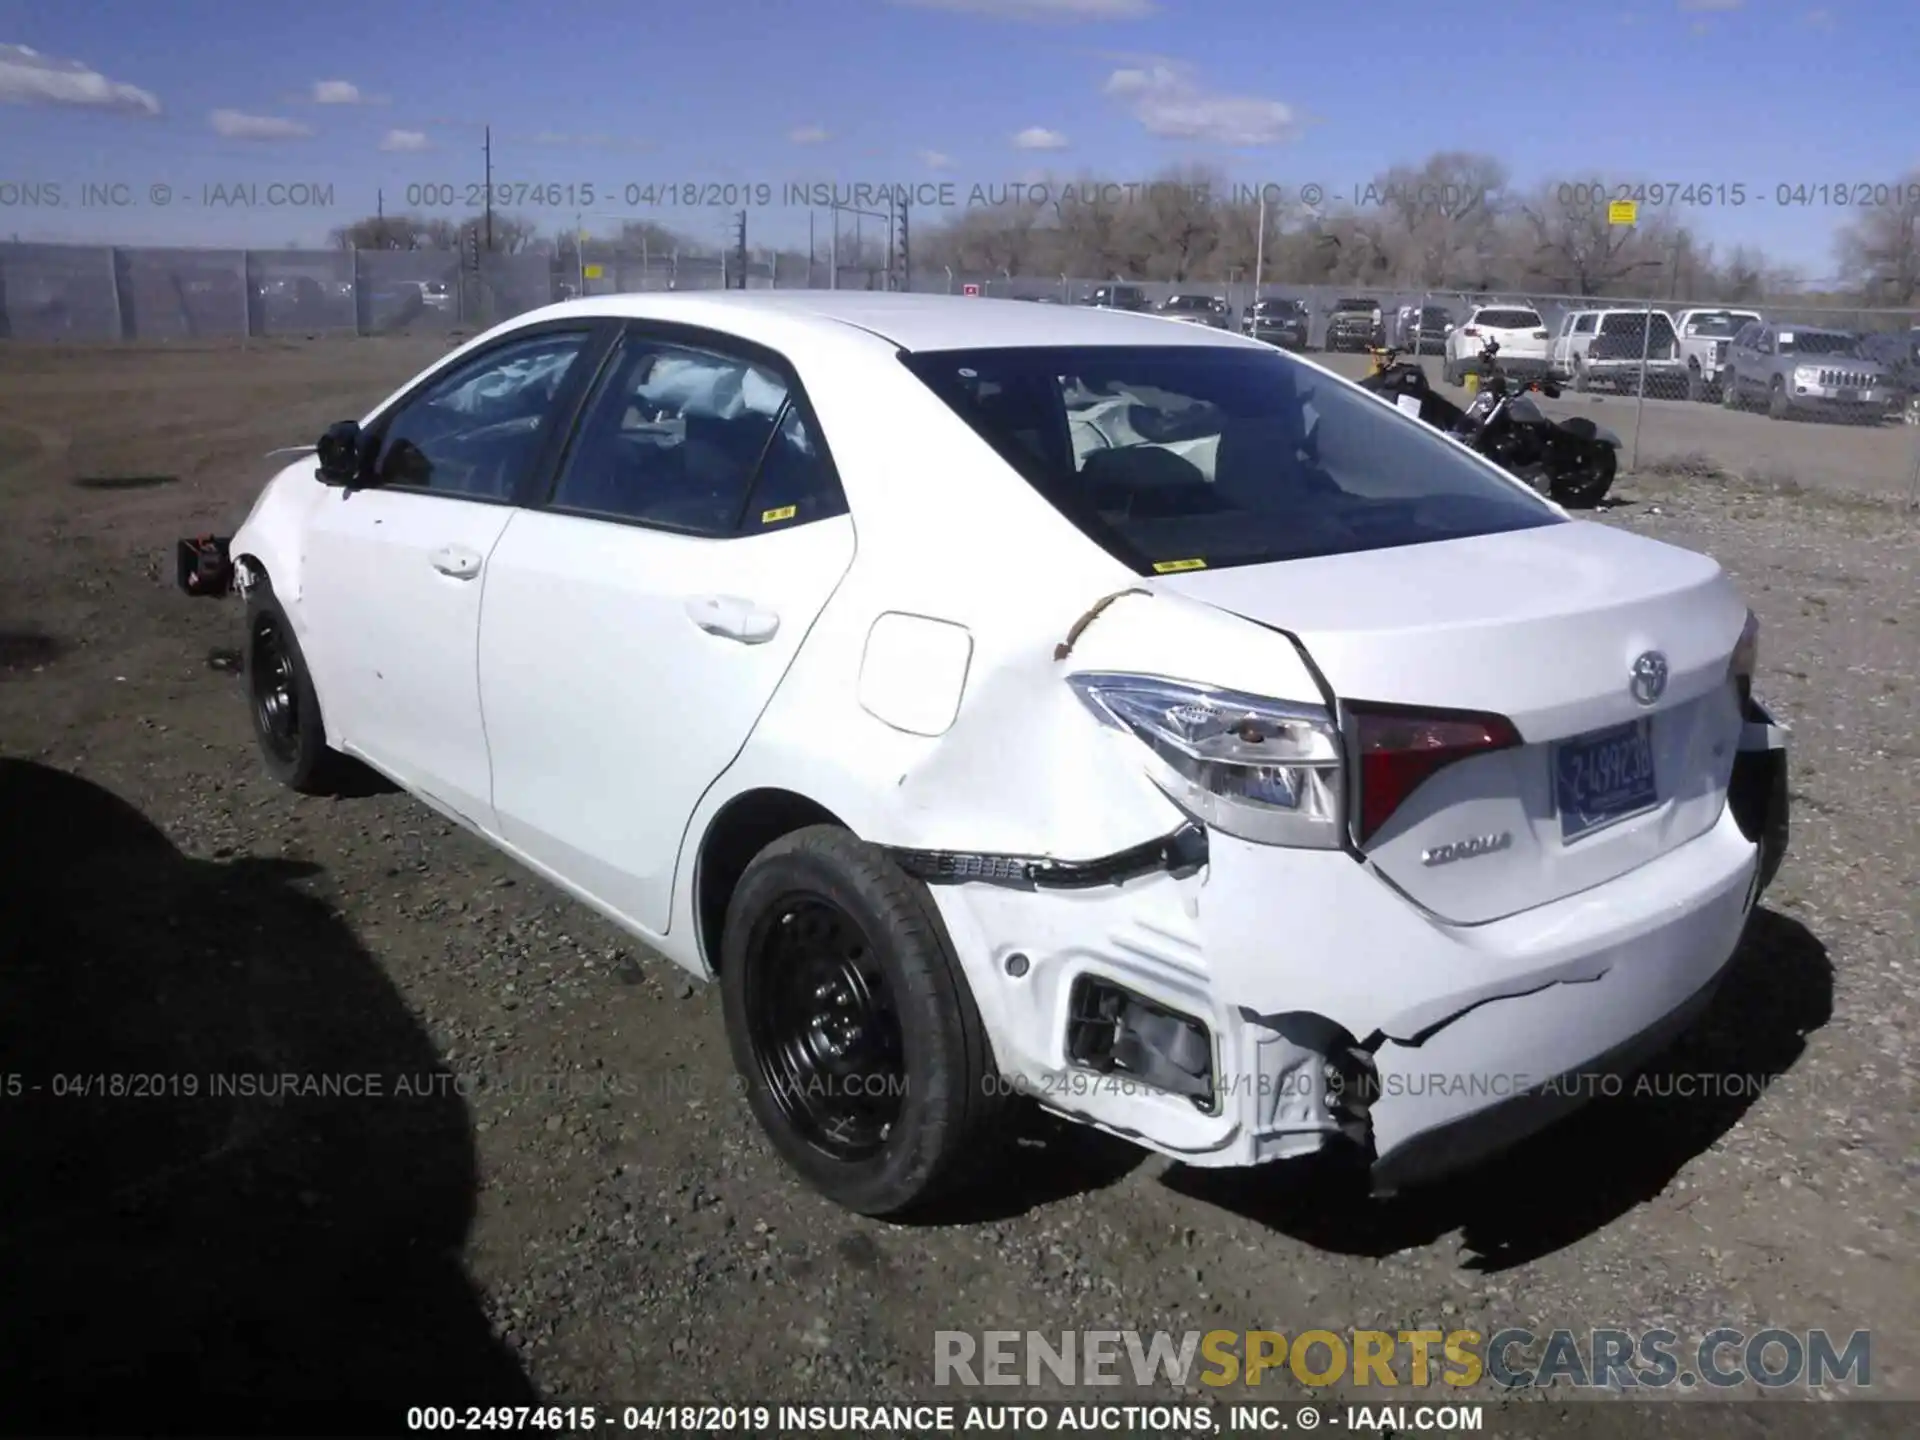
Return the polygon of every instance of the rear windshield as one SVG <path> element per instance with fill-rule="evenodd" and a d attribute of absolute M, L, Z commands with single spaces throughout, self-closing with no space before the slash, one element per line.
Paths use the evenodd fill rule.
<path fill-rule="evenodd" d="M 1335 311 L 1344 312 L 1368 312 L 1377 311 L 1379 307 L 1376 302 L 1362 299 L 1341 299 L 1334 306 Z"/>
<path fill-rule="evenodd" d="M 1690 336 L 1703 337 L 1731 337 L 1747 324 L 1754 321 L 1759 317 L 1749 314 L 1740 314 L 1729 312 L 1721 312 L 1696 316 L 1688 322 L 1687 332 Z"/>
<path fill-rule="evenodd" d="M 1393 405 L 1280 353 L 1209 346 L 996 349 L 903 354 L 902 361 L 1085 535 L 1139 573 L 1238 566 L 1411 545 L 1563 523 L 1547 505 Z"/>
<path fill-rule="evenodd" d="M 1212 309 L 1222 303 L 1212 297 L 1197 295 L 1176 295 L 1166 302 L 1167 309 L 1198 310 Z"/>
<path fill-rule="evenodd" d="M 1301 301 L 1294 299 L 1267 299 L 1259 301 L 1256 307 L 1257 313 L 1268 316 L 1277 315 L 1297 315 L 1305 309 Z"/>
<path fill-rule="evenodd" d="M 1541 317 L 1535 311 L 1520 309 L 1491 309 L 1480 311 L 1476 317 L 1475 323 L 1482 326 L 1499 329 L 1533 329 L 1542 327 Z"/>

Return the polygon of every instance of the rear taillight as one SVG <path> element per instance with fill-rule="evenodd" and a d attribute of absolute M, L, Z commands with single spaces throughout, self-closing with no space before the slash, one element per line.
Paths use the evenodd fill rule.
<path fill-rule="evenodd" d="M 1465 329 L 1464 334 L 1470 338 L 1477 338 L 1480 333 L 1479 328 L 1475 326 L 1470 326 Z"/>
<path fill-rule="evenodd" d="M 1517 746 L 1522 739 L 1510 721 L 1498 715 L 1451 711 L 1430 711 L 1404 707 L 1359 704 L 1346 707 L 1353 719 L 1359 783 L 1356 843 L 1364 845 L 1429 777 L 1456 761 Z"/>
<path fill-rule="evenodd" d="M 1540 339 L 1550 339 L 1550 332 L 1543 329 L 1533 331 L 1533 338 Z"/>

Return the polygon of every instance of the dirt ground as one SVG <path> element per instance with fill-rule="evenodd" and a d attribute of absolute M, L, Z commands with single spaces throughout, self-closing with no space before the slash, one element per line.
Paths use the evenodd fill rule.
<path fill-rule="evenodd" d="M 952 1223 L 905 1229 L 844 1215 L 788 1178 L 733 1093 L 717 997 L 399 793 L 302 800 L 273 787 L 257 762 L 232 660 L 238 611 L 172 589 L 174 538 L 233 528 L 276 463 L 261 456 L 365 411 L 446 343 L 360 340 L 202 351 L 0 349 L 0 843 L 0 1268 L 1 1414 L 68 1433 L 119 1420 L 164 1428 L 165 1396 L 236 1404 L 259 1433 L 306 1428 L 330 1409 L 391 1429 L 409 1403 L 1038 1399 L 1034 1393 L 934 1391 L 934 1333 L 943 1329 L 1671 1329 L 1692 1342 L 1718 1326 L 1872 1332 L 1872 1393 L 1920 1397 L 1920 1127 L 1915 1121 L 1920 635 L 1913 562 L 1920 521 L 1886 498 L 1906 484 L 1913 432 L 1841 430 L 1649 401 L 1674 456 L 1718 459 L 1626 478 L 1602 520 L 1713 553 L 1738 577 L 1763 621 L 1761 688 L 1794 727 L 1794 847 L 1719 1001 L 1653 1072 L 1685 1083 L 1610 1098 L 1457 1184 L 1387 1203 L 1335 1206 L 1303 1175 L 1209 1176 L 1031 1117 L 1006 1177 Z M 215 1085 L 216 1076 L 371 1076 L 329 1097 Z M 1491 1433 L 1584 1434 L 1595 1407 L 1548 1404 Z M 1702 1407 L 1673 1406 L 1665 1433 L 1755 1434 Z"/>

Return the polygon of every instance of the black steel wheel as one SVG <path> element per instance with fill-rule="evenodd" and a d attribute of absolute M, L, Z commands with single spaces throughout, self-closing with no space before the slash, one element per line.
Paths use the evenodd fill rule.
<path fill-rule="evenodd" d="M 1598 505 L 1609 491 L 1617 473 L 1617 457 L 1613 447 L 1596 441 L 1589 445 L 1577 463 L 1564 472 L 1553 477 L 1549 487 L 1551 498 L 1562 505 L 1583 508 Z"/>
<path fill-rule="evenodd" d="M 901 1113 L 905 1082 L 902 1034 L 885 973 L 857 921 L 825 896 L 796 893 L 766 910 L 756 922 L 746 950 L 745 1003 L 749 1036 L 759 1079 L 793 1131 L 827 1155 L 843 1161 L 869 1158 L 884 1146 Z"/>
<path fill-rule="evenodd" d="M 720 981 L 730 1048 L 755 1117 L 783 1159 L 822 1194 L 857 1213 L 879 1216 L 919 1209 L 964 1187 L 983 1172 L 997 1134 L 992 1122 L 1007 1100 L 972 992 L 929 893 L 883 853 L 836 826 L 812 826 L 769 844 L 749 865 L 730 899 L 720 944 Z"/>
<path fill-rule="evenodd" d="M 264 581 L 247 603 L 247 640 L 243 654 L 244 680 L 256 736 L 266 768 L 280 782 L 301 793 L 322 793 L 332 788 L 342 774 L 341 757 L 328 747 L 321 712 L 298 640 L 282 607 Z"/>
<path fill-rule="evenodd" d="M 248 667 L 250 696 L 254 709 L 254 720 L 261 745 L 277 763 L 290 765 L 297 760 L 300 747 L 300 724 L 298 692 L 293 649 L 278 617 L 270 611 L 254 616 L 250 638 L 252 664 Z"/>

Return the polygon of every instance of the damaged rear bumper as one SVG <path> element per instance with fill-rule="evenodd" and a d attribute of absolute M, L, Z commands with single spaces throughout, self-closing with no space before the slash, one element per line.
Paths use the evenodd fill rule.
<path fill-rule="evenodd" d="M 1751 707 L 1724 814 L 1712 829 L 1655 862 L 1590 891 L 1481 926 L 1446 925 L 1410 905 L 1342 852 L 1283 852 L 1210 833 L 1199 865 L 1192 850 L 1163 846 L 1164 864 L 1144 850 L 1113 874 L 999 876 L 991 883 L 922 867 L 981 1003 L 1002 1072 L 1040 1103 L 1198 1167 L 1240 1167 L 1346 1145 L 1360 1149 L 1383 1190 L 1429 1180 L 1507 1146 L 1601 1091 L 1589 1077 L 1626 1074 L 1657 1052 L 1708 1003 L 1786 847 L 1785 735 L 1757 704 Z"/>
<path fill-rule="evenodd" d="M 230 552 L 230 536 L 199 536 L 179 539 L 176 548 L 176 584 L 183 593 L 193 598 L 217 598 L 229 594 L 234 587 L 234 569 Z"/>

